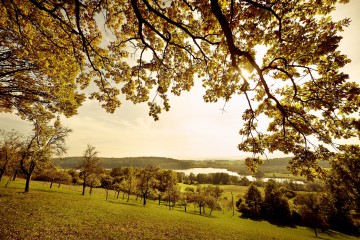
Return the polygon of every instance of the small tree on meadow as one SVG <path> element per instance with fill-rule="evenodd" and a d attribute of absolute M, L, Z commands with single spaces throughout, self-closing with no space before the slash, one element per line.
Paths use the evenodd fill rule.
<path fill-rule="evenodd" d="M 159 205 L 160 203 L 160 197 L 161 195 L 165 195 L 167 199 L 166 199 L 170 208 L 170 203 L 173 197 L 174 198 L 176 196 L 177 192 L 176 183 L 177 185 L 177 177 L 176 172 L 175 172 L 172 170 L 161 170 L 163 171 L 159 171 L 158 176 L 158 187 L 157 187 L 159 191 Z"/>
<path fill-rule="evenodd" d="M 53 121 L 53 115 L 46 112 L 40 107 L 34 110 L 30 119 L 33 123 L 34 126 L 32 135 L 26 140 L 22 142 L 20 162 L 20 168 L 26 177 L 25 192 L 29 192 L 30 181 L 35 170 L 49 168 L 51 165 L 51 159 L 53 155 L 59 155 L 66 153 L 65 140 L 71 130 L 63 126 L 62 125 L 59 119 Z"/>
<path fill-rule="evenodd" d="M 111 175 L 106 174 L 102 174 L 100 177 L 101 181 L 101 186 L 105 189 L 106 195 L 106 202 L 108 199 L 108 193 L 111 188 L 112 190 L 113 185 L 113 181 L 114 181 L 113 177 L 109 176 Z"/>
<path fill-rule="evenodd" d="M 92 192 L 92 191 L 94 187 L 98 187 L 101 186 L 100 176 L 97 174 L 90 174 L 87 179 L 87 186 L 90 188 L 89 193 L 91 196 Z"/>
<path fill-rule="evenodd" d="M 10 165 L 18 165 L 18 163 L 15 163 L 20 159 L 19 152 L 20 154 L 21 141 L 21 137 L 19 133 L 13 130 L 9 132 L 2 130 L 0 130 L 0 182 L 2 178 L 4 173 L 12 166 Z"/>
<path fill-rule="evenodd" d="M 126 168 L 125 172 L 124 170 L 125 177 L 124 186 L 125 190 L 127 193 L 127 202 L 129 202 L 130 196 L 135 189 L 137 185 L 138 179 L 136 178 L 136 174 L 137 170 L 132 167 L 128 167 L 130 168 Z"/>
<path fill-rule="evenodd" d="M 88 184 L 88 179 L 91 174 L 98 174 L 102 172 L 101 163 L 98 157 L 97 156 L 98 152 L 94 150 L 96 148 L 88 144 L 83 156 L 82 163 L 81 161 L 80 165 L 76 168 L 80 170 L 80 177 L 83 181 L 83 186 L 82 195 L 85 195 L 85 189 Z"/>
<path fill-rule="evenodd" d="M 146 205 L 146 200 L 149 194 L 156 189 L 158 185 L 158 181 L 157 176 L 160 169 L 159 167 L 152 166 L 148 166 L 148 167 L 141 169 L 138 174 L 138 188 L 142 195 L 143 199 L 143 205 Z"/>

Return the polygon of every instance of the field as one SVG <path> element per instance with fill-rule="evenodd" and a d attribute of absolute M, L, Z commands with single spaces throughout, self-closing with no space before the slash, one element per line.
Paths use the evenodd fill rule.
<path fill-rule="evenodd" d="M 240 218 L 238 212 L 232 217 L 232 211 L 227 210 L 214 212 L 209 216 L 207 210 L 206 215 L 200 216 L 193 205 L 189 205 L 186 213 L 182 207 L 175 207 L 172 211 L 163 205 L 158 205 L 158 201 L 148 201 L 147 206 L 142 206 L 140 199 L 135 200 L 135 196 L 131 196 L 131 201 L 127 203 L 120 198 L 116 199 L 113 192 L 110 192 L 108 201 L 105 200 L 105 189 L 95 189 L 92 195 L 81 196 L 81 188 L 77 186 L 62 185 L 59 189 L 55 185 L 51 190 L 48 183 L 32 181 L 30 192 L 26 194 L 23 193 L 24 181 L 20 179 L 10 183 L 8 187 L 4 189 L 5 181 L 0 182 L 0 239 L 7 239 L 262 239 L 315 239 L 313 230 L 303 227 L 280 227 L 264 221 L 254 221 Z M 318 234 L 323 239 L 356 239 L 356 238 L 333 232 Z M 235 186 L 227 186 L 224 196 L 229 197 L 229 192 L 234 192 L 234 196 L 244 190 Z"/>

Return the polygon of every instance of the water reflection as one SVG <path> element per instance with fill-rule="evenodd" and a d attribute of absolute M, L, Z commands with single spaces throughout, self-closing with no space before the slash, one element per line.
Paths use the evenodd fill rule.
<path fill-rule="evenodd" d="M 229 171 L 227 169 L 217 168 L 192 168 L 190 169 L 180 170 L 176 170 L 174 171 L 180 172 L 184 172 L 186 176 L 187 175 L 191 175 L 189 174 L 192 173 L 196 175 L 202 173 L 200 174 L 219 173 L 226 173 L 232 176 L 237 176 L 241 178 L 245 176 L 245 177 L 251 181 L 255 181 L 258 179 L 250 175 L 239 175 L 239 174 L 235 172 Z M 262 178 L 261 180 L 265 182 L 266 182 L 270 179 L 272 179 L 279 182 L 290 181 L 291 181 L 298 184 L 304 184 L 304 182 L 303 181 L 299 181 L 286 178 Z"/>

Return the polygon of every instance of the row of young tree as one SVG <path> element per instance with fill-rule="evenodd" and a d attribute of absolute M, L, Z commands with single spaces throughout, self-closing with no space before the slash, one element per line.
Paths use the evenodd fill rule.
<path fill-rule="evenodd" d="M 137 200 L 139 196 L 144 206 L 148 199 L 158 200 L 160 205 L 163 200 L 169 208 L 173 208 L 177 202 L 186 210 L 190 202 L 199 207 L 199 214 L 205 213 L 205 207 L 210 208 L 210 215 L 214 209 L 221 210 L 220 198 L 222 191 L 218 186 L 216 187 L 209 186 L 205 187 L 200 186 L 196 188 L 188 187 L 185 192 L 181 192 L 177 184 L 180 176 L 175 171 L 162 169 L 157 166 L 149 166 L 145 168 L 123 167 L 118 167 L 111 170 L 107 170 L 102 167 L 100 160 L 97 156 L 98 153 L 93 146 L 88 145 L 84 153 L 82 162 L 74 169 L 64 170 L 51 165 L 51 160 L 45 164 L 39 164 L 35 163 L 34 169 L 31 175 L 35 180 L 46 181 L 50 182 L 50 189 L 56 182 L 59 188 L 62 183 L 69 184 L 82 184 L 82 194 L 85 195 L 87 187 L 91 196 L 94 187 L 101 187 L 105 189 L 107 201 L 111 190 L 115 192 L 117 199 L 122 191 L 123 200 L 129 201 L 131 195 L 135 195 Z M 7 161 L 2 161 L 1 172 L 9 174 L 9 179 L 5 186 L 15 179 L 18 174 L 26 178 L 26 183 L 25 192 L 29 191 L 30 180 L 26 172 L 22 171 L 21 164 L 21 146 L 16 152 L 13 148 L 5 153 L 7 154 L 11 152 L 13 156 L 7 156 Z M 7 139 L 14 139 L 20 143 L 21 136 L 14 132 L 10 132 Z"/>
<path fill-rule="evenodd" d="M 144 206 L 148 199 L 157 200 L 161 205 L 161 201 L 165 201 L 167 206 L 171 209 L 177 203 L 184 207 L 185 212 L 189 203 L 192 203 L 199 207 L 200 214 L 205 211 L 205 207 L 210 208 L 210 213 L 216 209 L 221 209 L 220 198 L 222 191 L 219 187 L 212 187 L 212 186 L 192 188 L 188 187 L 185 192 L 181 192 L 180 188 L 177 184 L 179 181 L 179 174 L 174 171 L 162 169 L 157 166 L 148 166 L 144 168 L 124 167 L 119 167 L 111 169 L 111 171 L 105 170 L 101 167 L 99 159 L 96 157 L 97 153 L 93 146 L 88 145 L 84 155 L 84 161 L 78 166 L 79 172 L 71 171 L 73 180 L 75 182 L 81 183 L 83 187 L 82 193 L 84 196 L 86 187 L 90 187 L 90 195 L 93 187 L 101 187 L 105 189 L 106 195 L 106 200 L 108 199 L 109 191 L 114 190 L 117 199 L 122 191 L 123 200 L 129 201 L 131 195 L 135 195 L 137 200 L 139 196 Z"/>
<path fill-rule="evenodd" d="M 245 195 L 236 202 L 236 206 L 242 217 L 257 220 L 267 220 L 274 223 L 282 225 L 301 225 L 313 228 L 316 236 L 318 229 L 323 230 L 331 229 L 352 234 L 360 234 L 359 229 L 352 216 L 354 212 L 359 212 L 358 203 L 351 200 L 341 186 L 333 185 L 330 180 L 326 185 L 326 190 L 321 192 L 296 192 L 291 190 L 285 186 L 273 180 L 269 180 L 265 185 L 264 190 L 264 196 L 255 184 L 250 185 Z"/>

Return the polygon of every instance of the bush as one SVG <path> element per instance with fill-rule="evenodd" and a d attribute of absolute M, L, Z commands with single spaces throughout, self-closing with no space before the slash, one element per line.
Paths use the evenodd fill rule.
<path fill-rule="evenodd" d="M 263 217 L 271 221 L 274 221 L 278 223 L 287 224 L 291 223 L 291 213 L 288 201 L 284 194 L 288 190 L 283 187 L 279 188 L 279 184 L 273 180 L 269 180 L 266 184 L 265 189 L 265 198 L 263 210 Z"/>
<path fill-rule="evenodd" d="M 243 217 L 254 219 L 260 219 L 261 217 L 261 209 L 262 199 L 261 194 L 257 187 L 253 184 L 251 184 L 248 189 L 247 193 L 244 196 L 245 203 L 242 203 L 242 200 L 239 199 L 237 203 L 236 203 L 240 212 L 241 212 Z"/>
<path fill-rule="evenodd" d="M 324 192 L 326 188 L 325 184 L 321 182 L 308 182 L 306 185 L 306 189 L 311 192 Z"/>
<path fill-rule="evenodd" d="M 295 192 L 291 190 L 286 187 L 280 187 L 280 189 L 279 190 L 281 195 L 289 199 L 291 199 L 295 197 L 296 195 L 296 193 Z"/>
<path fill-rule="evenodd" d="M 259 205 L 259 207 L 253 206 L 255 205 L 250 206 L 244 203 L 241 203 L 239 206 L 238 210 L 241 214 L 241 217 L 245 218 L 256 219 L 260 219 L 261 217 L 261 209 Z"/>
<path fill-rule="evenodd" d="M 186 187 L 185 190 L 187 192 L 195 192 L 195 189 L 192 187 Z"/>
<path fill-rule="evenodd" d="M 242 186 L 248 186 L 252 183 L 251 182 L 248 178 L 244 176 L 244 177 L 241 178 L 239 182 L 239 185 Z"/>

